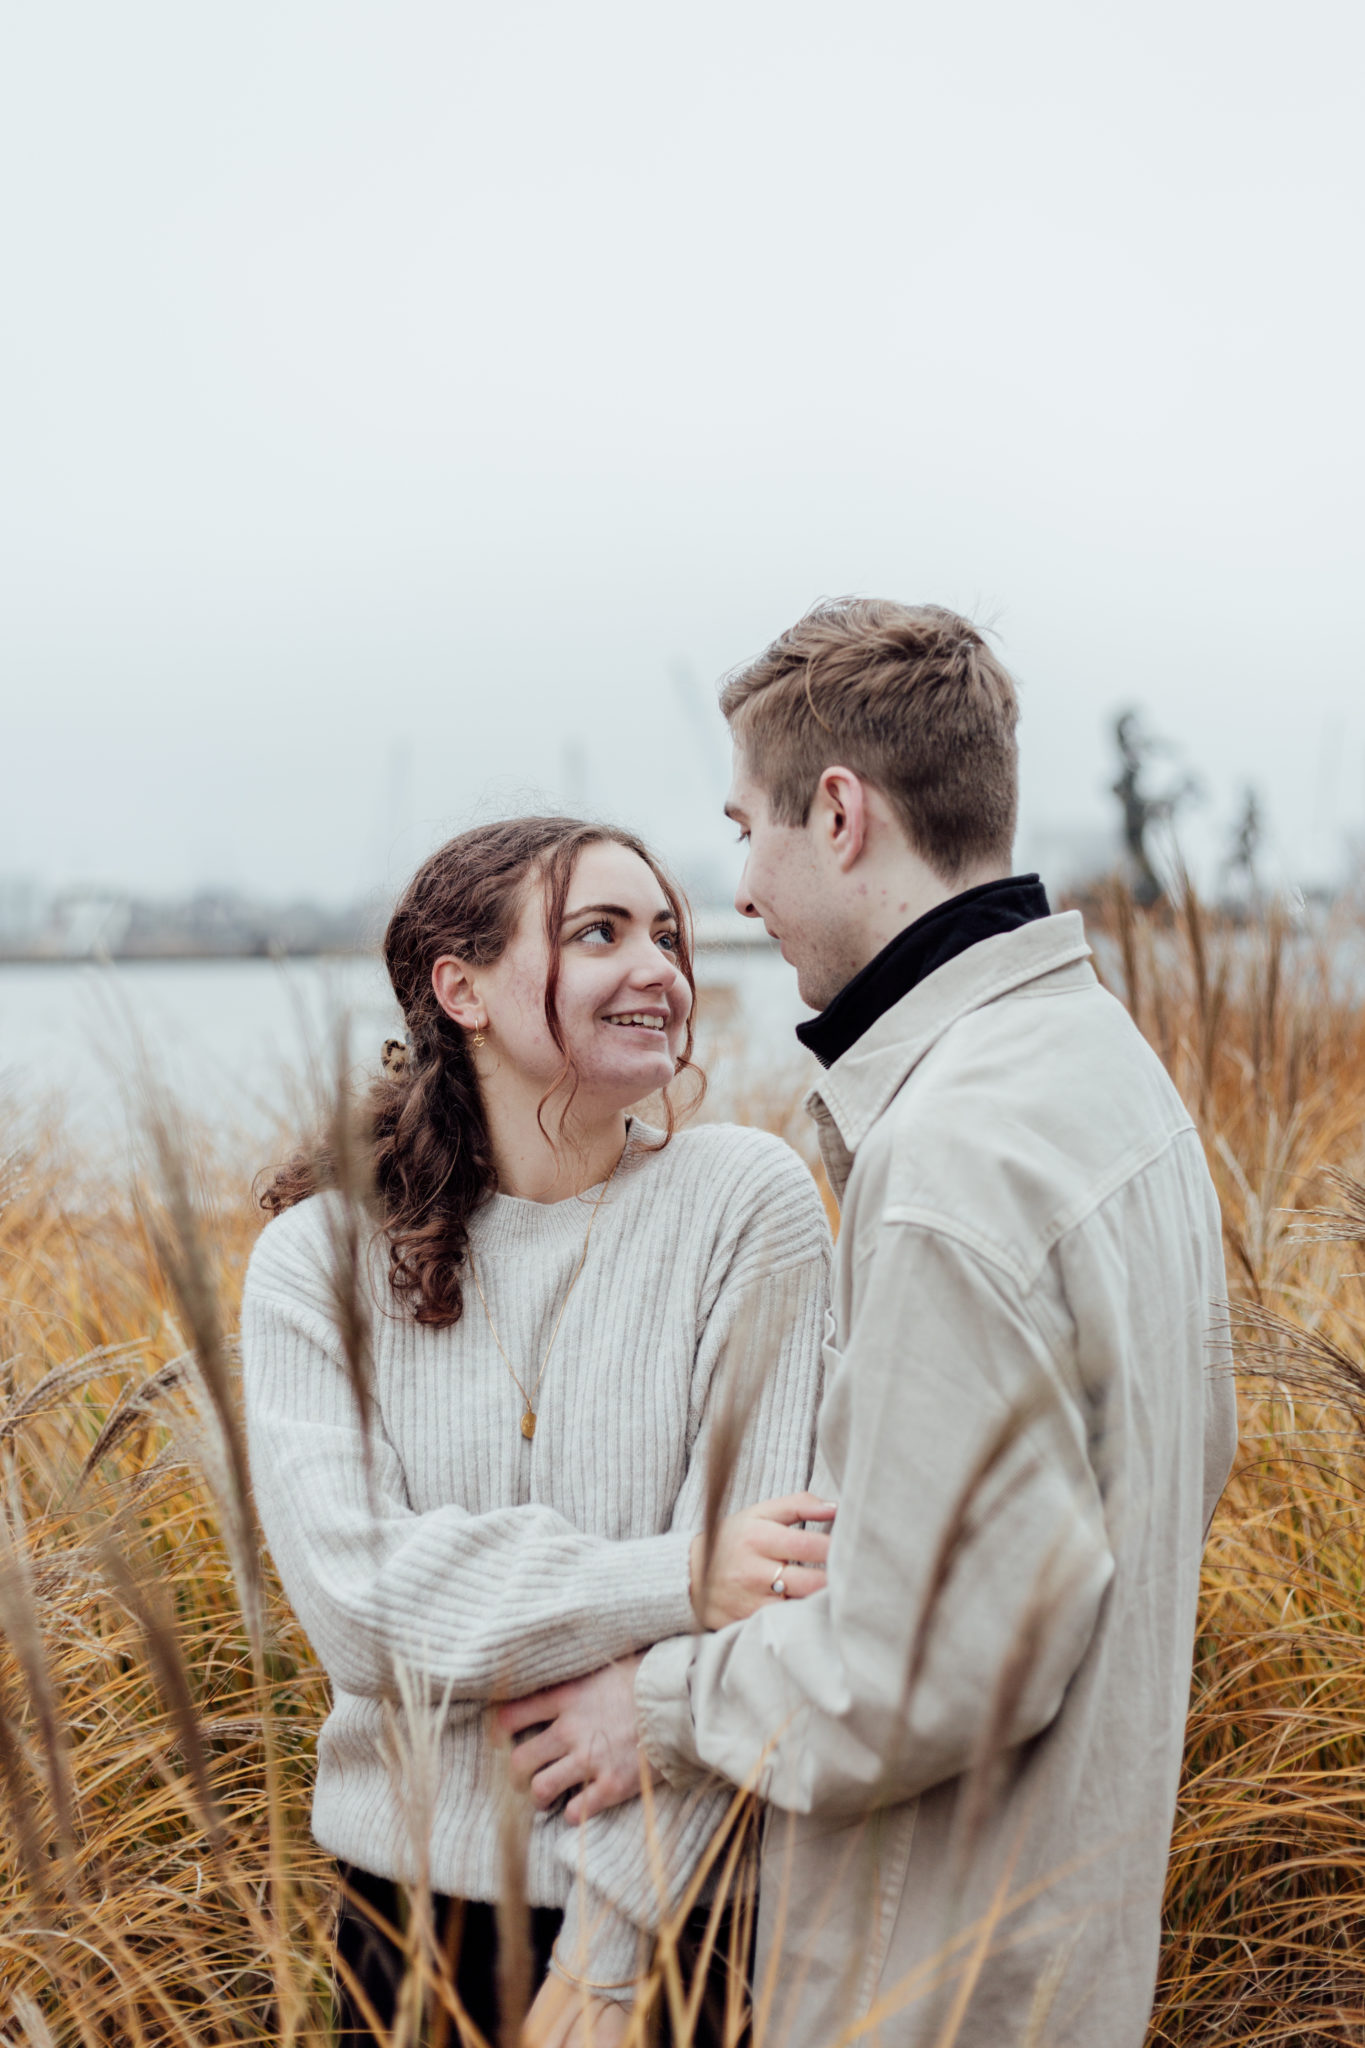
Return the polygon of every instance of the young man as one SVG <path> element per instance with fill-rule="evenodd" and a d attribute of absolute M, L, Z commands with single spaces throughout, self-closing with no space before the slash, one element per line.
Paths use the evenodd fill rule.
<path fill-rule="evenodd" d="M 571 1814 L 593 1814 L 639 1789 L 639 1753 L 668 1781 L 756 1783 L 770 1802 L 755 1995 L 776 1994 L 770 2039 L 820 2048 L 875 2011 L 882 2043 L 993 2048 L 1141 2048 L 1153 1993 L 1163 1884 L 1182 1752 L 1202 1543 L 1234 1451 L 1219 1215 L 1197 1132 L 1156 1057 L 1093 972 L 1079 914 L 1051 915 L 1037 877 L 1010 878 L 1016 799 L 1016 697 L 1009 677 L 968 622 L 938 608 L 848 601 L 814 610 L 727 684 L 721 700 L 736 747 L 730 811 L 750 845 L 738 902 L 777 938 L 818 1018 L 800 1033 L 828 1071 L 809 1102 L 842 1213 L 814 1489 L 839 1503 L 823 1591 L 785 1604 L 780 1573 L 769 1605 L 741 1626 L 661 1644 L 634 1663 L 506 1710 L 510 1727 L 549 1722 L 516 1756 L 539 1799 L 581 1782 Z"/>

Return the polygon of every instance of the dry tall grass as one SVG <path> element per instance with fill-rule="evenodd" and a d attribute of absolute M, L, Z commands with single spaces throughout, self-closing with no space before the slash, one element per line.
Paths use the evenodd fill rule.
<path fill-rule="evenodd" d="M 1168 1925 L 1152 2041 L 1172 2044 L 1293 2043 L 1299 2048 L 1365 2041 L 1365 1327 L 1365 1020 L 1360 923 L 1351 921 L 1313 943 L 1273 919 L 1257 933 L 1213 927 L 1189 895 L 1169 925 L 1139 919 L 1119 900 L 1112 923 L 1112 976 L 1199 1120 L 1223 1206 L 1241 1390 L 1241 1457 L 1216 1519 L 1208 1554 L 1187 1752 L 1167 1896 Z"/>
<path fill-rule="evenodd" d="M 229 1327 L 256 1221 L 241 1180 L 200 1160 L 197 1181 L 162 1193 L 94 1187 L 52 1140 L 28 1144 L 0 1166 L 0 1758 L 7 1822 L 0 1843 L 0 2037 L 10 2044 L 208 2044 L 327 2041 L 331 1870 L 306 1835 L 312 1739 L 326 1709 L 325 1685 L 270 1575 L 259 1588 L 238 1519 L 233 1418 L 223 1399 L 218 1313 Z M 1104 921 L 1104 964 L 1198 1115 L 1224 1203 L 1244 1381 L 1243 1451 L 1210 1547 L 1185 1781 L 1176 1828 L 1154 2044 L 1364 2042 L 1365 1780 L 1365 1014 L 1334 977 L 1333 956 L 1272 925 L 1256 934 L 1211 927 L 1192 899 L 1166 924 L 1139 918 L 1117 901 Z"/>

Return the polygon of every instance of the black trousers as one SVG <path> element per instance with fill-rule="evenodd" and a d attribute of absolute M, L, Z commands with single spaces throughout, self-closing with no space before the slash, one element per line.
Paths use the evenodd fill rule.
<path fill-rule="evenodd" d="M 384 2029 L 392 2027 L 404 1971 L 402 1889 L 392 1882 L 343 1863 L 339 1870 L 346 1889 L 337 1926 L 336 1953 L 363 1991 Z M 451 1981 L 468 2016 L 492 2045 L 499 2042 L 497 1909 L 487 1903 L 433 1895 L 436 1946 L 447 1959 Z M 723 1917 L 707 1974 L 707 1986 L 693 2039 L 696 2048 L 721 2048 L 725 2038 L 726 1988 L 730 1967 L 731 1925 L 728 1911 Z M 340 1969 L 336 1974 L 339 2048 L 375 2048 L 377 2038 Z M 557 1908 L 531 1908 L 532 1995 L 544 1981 L 563 1915 Z M 685 1983 L 691 1983 L 692 1960 L 700 1955 L 708 1919 L 708 1909 L 700 1909 L 690 1918 L 681 1947 Z M 458 2048 L 458 2031 L 439 2009 L 426 2032 L 431 2048 Z M 658 2020 L 658 2048 L 673 2048 L 666 2008 Z M 751 1974 L 752 1958 L 746 1958 L 746 1976 Z"/>

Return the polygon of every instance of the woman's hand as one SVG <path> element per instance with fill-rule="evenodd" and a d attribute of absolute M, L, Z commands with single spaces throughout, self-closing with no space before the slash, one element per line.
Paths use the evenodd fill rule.
<path fill-rule="evenodd" d="M 585 1993 L 581 1988 L 550 1972 L 527 2013 L 522 2036 L 523 2048 L 617 2048 L 627 2033 L 629 2006 Z"/>
<path fill-rule="evenodd" d="M 634 1687 L 642 1653 L 585 1676 L 495 1709 L 495 1738 L 513 1742 L 508 1766 L 513 1784 L 530 1795 L 540 1811 L 547 1811 L 568 1792 L 573 1794 L 564 1809 L 564 1820 L 571 1826 L 605 1809 L 640 1796 L 642 1770 L 654 1774 L 638 1747 Z"/>
<path fill-rule="evenodd" d="M 793 1526 L 802 1521 L 833 1521 L 837 1505 L 804 1492 L 761 1503 L 721 1520 L 709 1564 L 703 1557 L 703 1536 L 694 1537 L 691 1549 L 691 1598 L 701 1627 L 713 1630 L 749 1616 L 760 1607 L 783 1598 L 802 1598 L 825 1585 L 825 1567 L 830 1537 Z M 774 1592 L 774 1581 L 780 1579 L 786 1593 Z"/>

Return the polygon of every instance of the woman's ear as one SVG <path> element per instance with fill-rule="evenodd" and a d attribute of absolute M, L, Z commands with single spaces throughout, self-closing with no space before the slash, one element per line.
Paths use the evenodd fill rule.
<path fill-rule="evenodd" d="M 467 1031 L 483 1030 L 488 1021 L 486 1011 L 475 990 L 468 965 L 455 956 L 442 956 L 434 963 L 431 977 L 433 990 L 440 1007 L 454 1021 Z"/>

